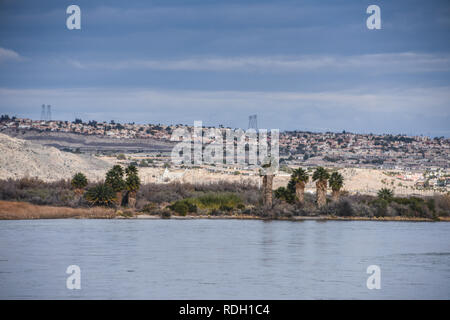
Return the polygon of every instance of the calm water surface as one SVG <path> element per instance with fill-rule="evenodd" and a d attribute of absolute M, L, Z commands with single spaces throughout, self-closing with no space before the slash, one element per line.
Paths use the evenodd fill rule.
<path fill-rule="evenodd" d="M 0 221 L 0 299 L 56 298 L 61 299 L 75 298 L 162 299 L 390 299 L 396 298 L 415 299 L 450 299 L 450 223 L 339 221 L 320 222 L 316 221 L 293 222 L 279 221 L 195 220 L 32 220 L 28 221 Z M 65 268 L 74 264 L 81 267 L 81 290 L 67 290 Z M 366 268 L 370 265 L 378 265 L 381 269 L 381 290 L 368 290 Z"/>

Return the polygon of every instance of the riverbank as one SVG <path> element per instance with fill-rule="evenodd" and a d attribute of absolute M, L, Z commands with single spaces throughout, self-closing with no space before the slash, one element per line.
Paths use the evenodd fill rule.
<path fill-rule="evenodd" d="M 199 215 L 189 215 L 187 216 L 171 216 L 171 219 L 179 220 L 200 219 L 207 219 L 218 220 L 223 219 L 246 220 L 270 220 L 293 221 L 299 221 L 314 220 L 325 221 L 329 220 L 338 221 L 397 221 L 420 222 L 450 222 L 450 217 L 439 217 L 435 220 L 426 218 L 410 217 L 403 217 L 399 216 L 393 217 L 348 217 L 326 216 L 300 216 L 271 218 L 257 216 L 237 215 L 221 216 Z M 118 217 L 116 218 L 129 219 L 165 219 L 159 216 L 145 215 L 139 214 L 133 217 Z"/>
<path fill-rule="evenodd" d="M 450 222 L 450 217 L 439 217 L 435 220 L 427 218 L 396 216 L 394 217 L 340 217 L 328 215 L 310 216 L 300 216 L 286 217 L 270 218 L 253 215 L 234 214 L 217 216 L 209 215 L 184 215 L 186 216 L 175 215 L 167 216 L 143 214 L 140 212 L 128 209 L 124 211 L 100 207 L 84 208 L 76 208 L 36 205 L 24 202 L 0 201 L 0 220 L 21 220 L 44 219 L 66 219 L 70 218 L 75 219 L 169 219 L 181 220 L 196 219 L 224 219 L 247 220 L 271 220 L 294 221 L 317 220 L 325 221 L 329 220 L 352 221 L 412 221 L 421 222 L 444 221 Z"/>
<path fill-rule="evenodd" d="M 4 201 L 0 201 L 0 220 L 16 220 L 39 219 L 53 219 L 76 218 L 85 218 L 110 219 L 116 217 L 115 210 L 101 207 L 85 208 L 76 208 L 52 206 L 36 205 L 25 202 Z"/>

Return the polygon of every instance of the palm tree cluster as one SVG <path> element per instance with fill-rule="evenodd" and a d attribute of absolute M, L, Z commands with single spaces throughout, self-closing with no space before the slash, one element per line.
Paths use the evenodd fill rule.
<path fill-rule="evenodd" d="M 129 165 L 125 170 L 119 165 L 114 165 L 106 174 L 105 181 L 97 184 L 89 189 L 85 192 L 85 199 L 92 205 L 110 206 L 114 204 L 117 206 L 122 206 L 123 192 L 127 191 L 128 206 L 134 207 L 136 200 L 136 196 L 141 184 L 138 174 L 138 168 L 134 165 Z M 79 172 L 74 175 L 71 181 L 71 184 L 75 191 L 84 194 L 84 189 L 88 184 L 88 180 L 84 174 Z"/>
<path fill-rule="evenodd" d="M 320 208 L 326 205 L 326 194 L 328 183 L 332 190 L 332 197 L 334 201 L 338 201 L 340 196 L 340 190 L 342 189 L 344 182 L 343 176 L 337 172 L 329 173 L 324 167 L 317 167 L 313 173 L 312 180 L 316 182 L 316 202 L 318 207 Z M 283 187 L 278 188 L 275 192 L 275 196 L 290 203 L 296 202 L 302 205 L 304 204 L 304 193 L 305 187 L 308 182 L 310 177 L 307 171 L 302 168 L 298 168 L 293 171 L 289 182 L 287 188 Z"/>

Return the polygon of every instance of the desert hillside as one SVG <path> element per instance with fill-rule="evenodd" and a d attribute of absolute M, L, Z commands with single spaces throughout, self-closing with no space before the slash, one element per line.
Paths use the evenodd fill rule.
<path fill-rule="evenodd" d="M 91 156 L 74 154 L 67 152 L 63 152 L 53 147 L 44 146 L 29 141 L 13 138 L 0 133 L 0 179 L 28 177 L 37 177 L 47 181 L 51 180 L 66 179 L 70 177 L 75 173 L 80 171 L 85 173 L 88 177 L 94 180 L 102 178 L 110 165 L 106 162 L 97 158 Z"/>
<path fill-rule="evenodd" d="M 64 152 L 52 147 L 25 140 L 14 138 L 0 133 L 0 179 L 30 177 L 37 177 L 45 181 L 51 181 L 70 178 L 77 172 L 82 172 L 92 181 L 103 179 L 107 170 L 115 164 L 127 165 L 128 161 L 119 161 L 114 157 L 105 156 L 100 158 L 89 155 Z M 351 193 L 376 194 L 378 190 L 384 187 L 393 188 L 396 194 L 412 194 L 431 195 L 434 191 L 420 191 L 414 190 L 414 182 L 401 180 L 393 175 L 387 175 L 383 170 L 369 169 L 346 168 L 340 170 L 345 180 L 343 189 Z M 142 183 L 164 183 L 175 181 L 193 183 L 213 183 L 218 181 L 243 182 L 260 185 L 261 179 L 256 171 L 248 175 L 237 175 L 230 173 L 210 172 L 205 168 L 188 170 L 179 168 L 167 169 L 159 167 L 154 168 L 138 168 Z M 290 178 L 289 174 L 281 172 L 274 179 L 273 188 L 275 189 L 281 186 L 286 186 Z M 315 183 L 311 180 L 306 186 L 306 192 L 315 193 Z"/>

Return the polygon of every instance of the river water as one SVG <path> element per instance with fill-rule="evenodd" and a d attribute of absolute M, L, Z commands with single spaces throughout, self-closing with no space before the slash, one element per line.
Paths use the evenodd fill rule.
<path fill-rule="evenodd" d="M 0 299 L 270 299 L 450 299 L 450 223 L 349 221 L 305 221 L 301 222 L 242 220 L 52 220 L 0 221 Z M 80 266 L 80 290 L 69 290 L 66 286 L 68 265 Z M 381 288 L 369 290 L 366 283 L 368 277 L 367 268 L 370 264 L 379 266 Z"/>

